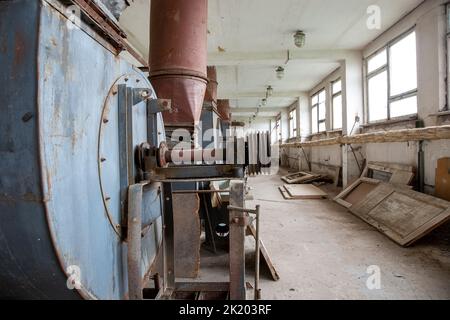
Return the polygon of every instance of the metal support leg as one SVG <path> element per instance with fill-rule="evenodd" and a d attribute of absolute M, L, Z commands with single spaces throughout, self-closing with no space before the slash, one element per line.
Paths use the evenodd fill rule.
<path fill-rule="evenodd" d="M 244 247 L 245 239 L 246 223 L 245 219 L 247 215 L 243 212 L 235 210 L 230 210 L 230 236 L 229 234 L 230 243 L 229 263 L 230 267 L 230 300 L 246 300 L 245 275 L 245 245 Z M 230 201 L 231 206 L 236 207 L 244 207 L 244 182 L 236 182 L 231 184 Z"/>
<path fill-rule="evenodd" d="M 255 300 L 261 300 L 261 290 L 259 289 L 260 269 L 260 211 L 260 207 L 261 206 L 257 205 L 255 210 L 243 208 L 244 207 L 237 207 L 230 205 L 228 208 L 230 211 L 243 213 L 250 213 L 256 215 L 256 224 L 255 247 L 255 264 L 254 297 Z M 233 222 L 237 223 L 237 219 Z M 247 216 L 247 221 L 249 221 L 248 218 Z"/>
<path fill-rule="evenodd" d="M 164 210 L 163 219 L 163 261 L 164 275 L 163 298 L 170 297 L 175 288 L 175 262 L 174 237 L 174 220 L 173 216 L 172 191 L 172 183 L 163 183 Z"/>
<path fill-rule="evenodd" d="M 128 254 L 127 258 L 128 262 L 128 282 L 129 300 L 142 300 L 143 297 L 141 262 L 141 245 L 142 223 L 142 212 L 143 192 L 144 188 L 147 183 L 143 183 L 130 186 L 128 190 L 128 232 L 127 236 L 128 246 Z"/>
<path fill-rule="evenodd" d="M 256 207 L 256 237 L 255 242 L 256 240 L 255 253 L 255 294 L 254 299 L 256 300 L 260 300 L 261 298 L 261 292 L 259 288 L 260 270 L 260 207 L 258 204 Z"/>

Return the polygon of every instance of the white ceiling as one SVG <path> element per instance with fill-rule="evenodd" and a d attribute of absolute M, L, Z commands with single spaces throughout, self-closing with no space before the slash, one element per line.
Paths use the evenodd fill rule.
<path fill-rule="evenodd" d="M 256 108 L 264 96 L 267 85 L 273 85 L 275 97 L 270 99 L 266 107 L 271 109 L 266 114 L 274 114 L 273 107 L 284 108 L 293 103 L 300 92 L 309 91 L 326 76 L 340 66 L 336 59 L 327 59 L 339 50 L 360 50 L 386 30 L 402 17 L 420 4 L 424 0 L 209 0 L 208 45 L 209 63 L 218 66 L 219 98 L 231 100 L 234 117 L 248 116 L 248 108 Z M 149 0 L 134 0 L 134 6 L 127 10 L 120 20 L 129 34 L 129 40 L 140 50 L 145 52 L 148 47 L 148 26 Z M 371 5 L 377 5 L 381 8 L 382 22 L 382 30 L 369 30 L 366 25 L 367 17 L 367 8 Z M 293 40 L 294 31 L 301 29 L 307 34 L 307 43 L 305 48 L 299 49 L 295 47 Z M 292 58 L 285 67 L 287 76 L 282 80 L 277 80 L 274 68 L 286 62 L 288 49 Z M 307 55 L 308 59 L 298 59 L 303 55 Z M 239 108 L 245 108 L 239 115 Z M 326 59 L 314 59 L 321 56 Z"/>

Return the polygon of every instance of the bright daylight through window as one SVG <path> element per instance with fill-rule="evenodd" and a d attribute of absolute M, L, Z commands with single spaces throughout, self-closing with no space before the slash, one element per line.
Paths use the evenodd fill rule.
<path fill-rule="evenodd" d="M 368 110 L 369 122 L 373 122 L 387 120 L 404 116 L 413 115 L 417 113 L 417 73 L 416 40 L 416 34 L 414 31 L 389 44 L 367 60 L 367 72 Z"/>

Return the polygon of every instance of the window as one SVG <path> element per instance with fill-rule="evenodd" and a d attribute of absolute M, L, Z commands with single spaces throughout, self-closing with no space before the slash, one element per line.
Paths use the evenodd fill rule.
<path fill-rule="evenodd" d="M 332 83 L 332 116 L 333 114 L 332 125 L 334 130 L 341 129 L 342 129 L 342 83 L 341 79 L 339 79 Z"/>
<path fill-rule="evenodd" d="M 413 115 L 417 113 L 417 68 L 416 45 L 416 33 L 413 31 L 390 43 L 384 48 L 372 56 L 367 61 L 367 80 L 368 102 L 368 118 L 369 122 L 373 122 L 391 119 L 409 115 Z"/>
<path fill-rule="evenodd" d="M 326 92 L 324 88 L 312 97 L 312 133 L 314 134 L 320 132 L 326 132 Z"/>
<path fill-rule="evenodd" d="M 289 128 L 290 132 L 289 137 L 292 138 L 296 138 L 297 136 L 297 110 L 295 109 L 289 113 Z"/>

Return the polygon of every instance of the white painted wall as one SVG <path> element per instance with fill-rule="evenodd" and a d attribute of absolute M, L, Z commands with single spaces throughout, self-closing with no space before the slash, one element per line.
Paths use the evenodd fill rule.
<path fill-rule="evenodd" d="M 450 116 L 435 116 L 438 112 L 445 109 L 447 89 L 445 80 L 447 76 L 446 49 L 446 18 L 445 0 L 427 0 L 415 10 L 400 21 L 390 29 L 364 48 L 361 55 L 350 57 L 341 63 L 341 68 L 326 78 L 311 91 L 309 96 L 324 87 L 329 88 L 328 82 L 332 81 L 340 73 L 344 83 L 344 101 L 343 106 L 344 117 L 343 134 L 350 134 L 356 115 L 365 117 L 363 84 L 365 80 L 363 76 L 363 59 L 369 56 L 392 40 L 414 27 L 417 35 L 418 85 L 418 118 L 424 122 L 426 126 L 450 124 Z M 380 161 L 418 166 L 418 142 L 406 143 L 370 144 L 362 146 L 354 146 L 359 162 L 364 157 L 369 161 Z M 352 180 L 360 174 L 354 157 L 350 150 L 336 146 L 308 148 L 307 155 L 313 163 L 330 165 L 343 166 L 344 182 Z M 450 156 L 450 143 L 447 139 L 442 141 L 430 141 L 425 143 L 425 183 L 431 193 L 435 183 L 435 173 L 436 163 L 439 158 Z M 365 128 L 364 132 L 410 128 L 415 128 L 415 122 L 406 122 L 398 124 L 378 127 Z M 297 157 L 301 159 L 294 162 L 290 161 L 290 165 L 296 168 L 306 169 L 303 154 L 295 149 L 288 151 L 289 157 Z M 309 100 L 307 104 L 300 102 L 300 114 L 307 115 L 310 110 Z M 310 133 L 310 127 L 306 130 L 304 118 L 300 117 L 302 137 Z M 329 102 L 327 106 L 327 117 L 331 120 L 330 114 L 331 110 Z M 314 139 L 326 138 L 329 134 L 314 137 Z M 327 129 L 331 128 L 331 121 L 327 120 Z M 308 114 L 309 126 L 312 117 Z M 358 133 L 358 125 L 353 133 Z M 329 92 L 327 101 L 331 101 Z"/>
<path fill-rule="evenodd" d="M 445 78 L 447 77 L 446 56 L 446 12 L 444 0 L 427 0 L 413 12 L 384 34 L 364 49 L 364 57 L 368 56 L 383 46 L 388 42 L 415 27 L 417 38 L 418 84 L 418 118 L 424 122 L 426 126 L 433 126 L 450 122 L 435 115 L 446 107 L 446 85 Z M 366 156 L 369 161 L 383 161 L 417 166 L 418 158 L 418 143 L 412 143 L 370 144 L 366 146 Z M 438 159 L 450 155 L 450 141 L 431 141 L 425 143 L 425 182 L 430 192 L 434 186 L 436 163 Z M 409 126 L 405 124 L 393 127 L 389 129 L 401 129 Z"/>
<path fill-rule="evenodd" d="M 252 121 L 251 125 L 248 124 L 248 122 L 244 128 L 244 130 L 245 134 L 253 132 L 264 131 L 269 131 L 270 133 L 271 129 L 270 127 L 271 125 L 271 119 L 269 118 L 256 118 L 258 119 Z"/>

